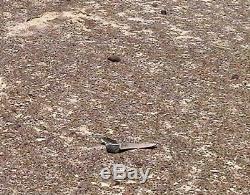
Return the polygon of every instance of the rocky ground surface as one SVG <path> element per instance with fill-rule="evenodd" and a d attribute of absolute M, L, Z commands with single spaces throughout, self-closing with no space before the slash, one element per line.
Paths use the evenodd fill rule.
<path fill-rule="evenodd" d="M 249 1 L 231 0 L 192 0 L 188 1 L 174 0 L 157 1 L 145 0 L 98 0 L 92 1 L 76 0 L 0 0 L 0 140 L 0 194 L 142 194 L 249 194 L 250 179 L 249 158 L 249 75 Z M 121 163 L 127 166 L 137 168 L 151 168 L 151 176 L 143 185 L 137 181 L 123 181 L 103 180 L 100 176 L 101 169 L 116 163 Z M 138 150 L 115 154 L 108 154 L 104 149 L 98 149 L 99 142 L 95 137 L 96 133 L 115 139 L 136 142 L 152 142 L 158 144 L 158 148 L 153 150 Z M 109 57 L 114 54 L 121 58 L 113 63 Z"/>

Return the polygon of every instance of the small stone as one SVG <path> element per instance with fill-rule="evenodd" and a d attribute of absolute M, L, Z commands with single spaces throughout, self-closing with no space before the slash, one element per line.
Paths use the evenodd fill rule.
<path fill-rule="evenodd" d="M 36 141 L 41 142 L 46 140 L 46 138 L 44 138 L 40 137 L 42 138 L 37 138 Z"/>
<path fill-rule="evenodd" d="M 153 7 L 157 7 L 159 5 L 157 3 L 153 3 L 152 6 Z"/>
<path fill-rule="evenodd" d="M 167 11 L 165 10 L 161 10 L 161 14 L 164 15 L 168 14 L 167 13 Z"/>
<path fill-rule="evenodd" d="M 239 79 L 239 75 L 237 74 L 233 74 L 231 78 L 233 80 L 238 80 Z"/>
<path fill-rule="evenodd" d="M 121 60 L 121 58 L 115 55 L 111 55 L 113 56 L 108 57 L 108 60 L 112 62 L 120 62 Z"/>

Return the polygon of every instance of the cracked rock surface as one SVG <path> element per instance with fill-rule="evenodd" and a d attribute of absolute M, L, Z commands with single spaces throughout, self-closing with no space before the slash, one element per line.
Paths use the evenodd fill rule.
<path fill-rule="evenodd" d="M 249 1 L 231 0 L 192 0 L 188 1 L 172 0 L 123 0 L 111 1 L 97 0 L 93 1 L 73 0 L 1 0 L 0 5 L 0 167 L 0 194 L 125 194 L 245 194 L 249 193 L 250 180 L 249 175 L 249 85 Z M 100 173 L 101 169 L 119 163 L 135 168 L 152 168 L 150 177 L 143 185 L 137 181 L 125 181 L 102 180 Z M 108 154 L 105 150 L 98 147 L 99 142 L 92 137 L 95 133 L 127 142 L 153 142 L 159 144 L 156 150 L 138 150 L 115 154 Z M 108 60 L 111 55 L 119 56 L 119 60 Z"/>

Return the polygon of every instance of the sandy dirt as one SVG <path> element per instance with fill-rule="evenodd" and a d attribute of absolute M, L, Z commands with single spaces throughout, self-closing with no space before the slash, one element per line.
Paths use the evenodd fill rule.
<path fill-rule="evenodd" d="M 153 1 L 149 0 L 98 0 L 94 1 L 72 0 L 0 0 L 0 169 L 0 194 L 56 194 L 83 195 L 112 194 L 128 195 L 165 194 L 249 194 L 250 179 L 249 132 L 249 87 L 250 60 L 249 41 L 249 0 L 192 0 L 188 1 L 174 0 Z M 123 181 L 103 180 L 100 176 L 101 169 L 119 163 L 135 168 L 152 168 L 150 177 L 143 185 L 137 181 Z M 138 150 L 115 154 L 108 154 L 94 135 L 102 135 L 122 141 L 158 143 L 158 148 L 151 150 Z M 107 59 L 115 53 L 122 61 L 113 62 Z"/>

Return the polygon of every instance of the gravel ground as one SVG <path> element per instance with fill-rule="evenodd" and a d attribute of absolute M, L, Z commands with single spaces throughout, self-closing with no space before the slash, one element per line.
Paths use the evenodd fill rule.
<path fill-rule="evenodd" d="M 188 1 L 174 0 L 157 1 L 145 0 L 98 0 L 94 1 L 72 0 L 0 0 L 0 6 L 0 139 L 0 194 L 94 194 L 121 194 L 125 195 L 138 194 L 249 194 L 250 179 L 249 136 L 249 75 L 250 71 L 249 30 L 249 0 L 192 0 Z M 125 180 L 123 181 L 103 180 L 100 176 L 101 169 L 119 163 L 136 168 L 151 168 L 151 176 L 143 185 L 138 181 Z M 97 133 L 114 139 L 135 142 L 150 142 L 158 144 L 158 148 L 151 150 L 138 150 L 115 154 L 108 154 L 95 137 Z M 117 55 L 116 60 L 110 60 L 112 55 Z"/>

